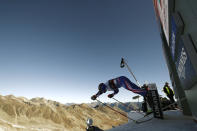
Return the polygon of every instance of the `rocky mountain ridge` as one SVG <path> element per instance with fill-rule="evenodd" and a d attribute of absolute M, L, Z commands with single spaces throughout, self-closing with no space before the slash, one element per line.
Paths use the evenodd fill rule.
<path fill-rule="evenodd" d="M 59 102 L 43 99 L 45 98 L 38 98 L 28 99 L 24 97 L 16 97 L 12 95 L 4 96 L 0 95 L 0 130 L 17 131 L 38 131 L 42 130 L 51 131 L 80 131 L 85 130 L 86 126 L 86 122 L 87 118 L 92 118 L 95 125 L 102 129 L 109 129 L 113 126 L 117 126 L 122 124 L 127 123 L 128 119 L 115 112 L 112 111 L 108 108 L 104 106 L 100 106 L 97 108 L 93 108 L 86 104 L 74 104 L 68 106 Z M 119 109 L 115 107 L 115 109 L 121 111 L 119 112 L 125 113 Z"/>

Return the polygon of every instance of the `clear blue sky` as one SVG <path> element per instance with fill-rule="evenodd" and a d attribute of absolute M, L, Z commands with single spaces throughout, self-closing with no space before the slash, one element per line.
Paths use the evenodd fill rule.
<path fill-rule="evenodd" d="M 134 81 L 126 69 L 121 69 L 119 65 L 121 57 L 125 57 L 141 85 L 145 81 L 152 82 L 156 82 L 160 91 L 165 81 L 170 82 L 167 67 L 164 59 L 159 32 L 155 17 L 152 0 L 60 0 L 11 0 L 9 1 L 0 1 L 0 90 L 0 94 L 5 95 L 12 94 L 16 96 L 23 96 L 28 98 L 37 97 L 43 97 L 65 103 L 68 102 L 91 102 L 90 97 L 97 92 L 97 87 L 100 82 L 105 82 L 110 79 L 119 76 L 124 75 Z M 131 101 L 134 94 L 121 88 L 120 93 L 115 97 L 122 101 Z M 111 101 L 105 95 L 99 98 L 103 101 Z"/>

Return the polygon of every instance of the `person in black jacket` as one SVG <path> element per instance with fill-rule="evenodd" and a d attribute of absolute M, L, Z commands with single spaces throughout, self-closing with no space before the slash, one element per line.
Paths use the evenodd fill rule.
<path fill-rule="evenodd" d="M 147 93 L 144 97 L 144 102 L 142 104 L 142 108 L 143 112 L 149 113 L 147 112 L 151 111 L 149 109 L 151 108 L 152 110 L 153 106 L 153 103 L 150 96 L 149 89 L 149 88 L 147 84 L 144 84 L 141 88 L 145 90 L 146 90 Z"/>

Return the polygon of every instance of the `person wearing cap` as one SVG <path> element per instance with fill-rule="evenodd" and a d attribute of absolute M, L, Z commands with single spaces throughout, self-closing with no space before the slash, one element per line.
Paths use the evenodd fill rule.
<path fill-rule="evenodd" d="M 166 95 L 170 100 L 171 103 L 174 103 L 175 102 L 174 97 L 174 92 L 170 87 L 168 83 L 169 82 L 166 82 L 163 88 L 163 90 Z"/>
<path fill-rule="evenodd" d="M 86 131 L 104 131 L 98 127 L 94 126 L 93 125 L 93 120 L 90 118 L 88 118 L 86 122 L 87 126 Z"/>
<path fill-rule="evenodd" d="M 98 92 L 90 98 L 93 100 L 94 100 L 102 94 L 107 92 L 108 91 L 113 91 L 113 93 L 108 95 L 109 98 L 111 98 L 115 95 L 118 94 L 119 90 L 119 88 L 123 87 L 124 88 L 135 93 L 139 94 L 143 96 L 145 96 L 147 92 L 145 89 L 142 89 L 138 86 L 130 81 L 127 77 L 123 76 L 122 76 L 109 80 L 105 83 L 100 83 L 98 87 Z"/>

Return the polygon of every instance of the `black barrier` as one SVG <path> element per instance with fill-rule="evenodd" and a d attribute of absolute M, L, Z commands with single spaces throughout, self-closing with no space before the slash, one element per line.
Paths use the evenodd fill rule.
<path fill-rule="evenodd" d="M 151 107 L 153 111 L 155 119 L 156 118 L 164 119 L 163 118 L 163 112 L 161 107 L 159 95 L 157 89 L 156 84 L 148 84 L 148 90 L 149 88 L 148 92 L 148 96 L 150 100 L 152 103 Z"/>

